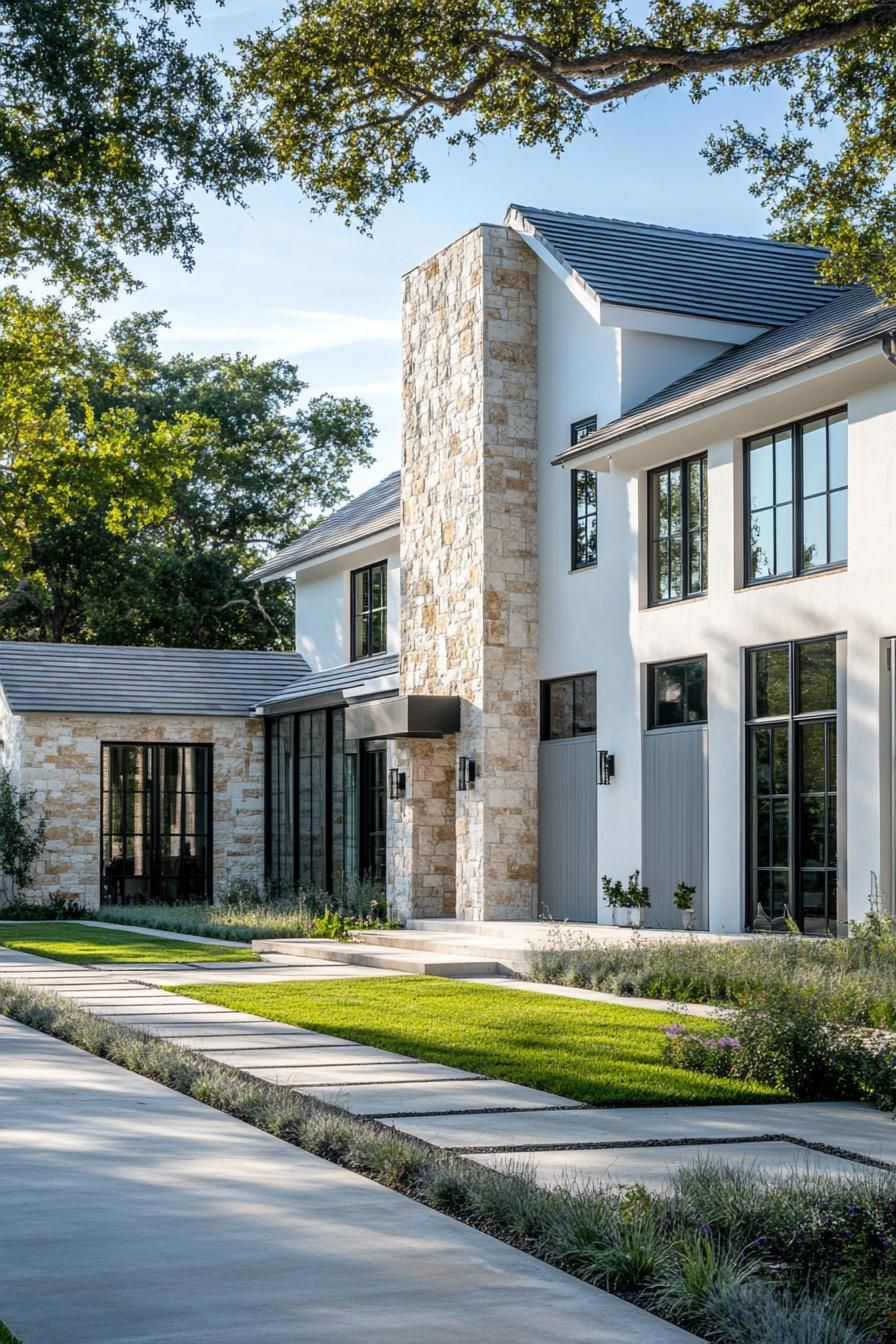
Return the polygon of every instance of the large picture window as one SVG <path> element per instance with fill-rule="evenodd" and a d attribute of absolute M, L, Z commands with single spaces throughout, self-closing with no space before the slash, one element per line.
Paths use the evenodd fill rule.
<path fill-rule="evenodd" d="M 108 743 L 102 746 L 101 784 L 102 800 L 101 862 L 101 899 L 103 904 L 128 905 L 148 902 L 167 904 L 212 900 L 212 747 L 199 745 Z"/>
<path fill-rule="evenodd" d="M 584 675 L 542 682 L 541 736 L 543 740 L 564 739 L 596 733 L 596 674 Z"/>
<path fill-rule="evenodd" d="M 747 654 L 747 745 L 750 869 L 748 921 L 756 928 L 785 929 L 789 916 L 807 933 L 834 932 L 837 925 L 838 809 L 837 777 L 838 703 L 838 638 L 833 636 L 806 642 L 776 645 L 752 650 Z"/>
<path fill-rule="evenodd" d="M 707 542 L 708 538 L 707 497 L 707 457 L 703 454 L 652 470 L 648 476 L 648 502 L 649 524 L 648 588 L 650 605 L 658 605 L 702 595 L 707 591 Z"/>
<path fill-rule="evenodd" d="M 351 658 L 355 660 L 387 652 L 387 563 L 383 561 L 352 572 L 351 579 L 352 632 L 351 639 Z"/>
<path fill-rule="evenodd" d="M 745 445 L 746 536 L 746 578 L 751 584 L 846 564 L 848 553 L 847 514 L 847 411 L 843 409 L 789 425 L 748 440 Z"/>

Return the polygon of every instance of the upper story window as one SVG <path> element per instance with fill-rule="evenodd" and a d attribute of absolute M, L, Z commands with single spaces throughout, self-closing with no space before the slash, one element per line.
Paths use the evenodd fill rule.
<path fill-rule="evenodd" d="M 649 601 L 652 606 L 702 595 L 707 589 L 707 456 L 702 454 L 651 471 L 648 476 L 649 547 L 648 570 Z"/>
<path fill-rule="evenodd" d="M 387 563 L 383 561 L 352 572 L 351 577 L 352 630 L 351 656 L 353 660 L 387 652 Z"/>
<path fill-rule="evenodd" d="M 707 670 L 705 657 L 653 665 L 648 670 L 649 725 L 650 729 L 702 723 L 707 721 Z"/>
<path fill-rule="evenodd" d="M 587 674 L 542 683 L 542 709 L 541 732 L 542 740 L 564 739 L 596 733 L 596 674 Z"/>
<path fill-rule="evenodd" d="M 586 470 L 572 470 L 571 475 L 571 569 L 576 570 L 591 567 L 597 563 L 597 473 Z M 571 424 L 570 442 L 573 446 L 582 441 L 597 429 L 597 416 L 593 415 Z"/>
<path fill-rule="evenodd" d="M 789 425 L 745 441 L 744 455 L 746 530 L 746 581 L 750 583 L 791 576 L 844 564 L 847 558 L 847 411 L 843 409 Z"/>
<path fill-rule="evenodd" d="M 597 562 L 597 473 L 586 470 L 572 470 L 571 475 L 572 499 L 572 552 L 571 567 L 575 570 L 594 566 Z"/>

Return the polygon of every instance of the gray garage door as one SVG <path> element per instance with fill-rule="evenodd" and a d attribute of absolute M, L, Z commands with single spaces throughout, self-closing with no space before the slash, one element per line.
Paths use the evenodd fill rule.
<path fill-rule="evenodd" d="M 539 749 L 539 833 L 540 905 L 543 913 L 553 918 L 596 922 L 598 915 L 596 741 L 592 735 L 567 739 L 541 742 Z"/>
<path fill-rule="evenodd" d="M 702 726 L 649 731 L 643 737 L 642 806 L 642 880 L 651 890 L 651 908 L 645 912 L 644 924 L 651 927 L 681 928 L 682 916 L 672 903 L 672 895 L 678 883 L 684 881 L 697 887 L 694 903 L 695 927 L 706 928 L 707 796 L 707 728 Z"/>

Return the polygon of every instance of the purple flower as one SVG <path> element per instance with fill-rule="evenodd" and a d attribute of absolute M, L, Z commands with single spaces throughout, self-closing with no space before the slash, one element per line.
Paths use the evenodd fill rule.
<path fill-rule="evenodd" d="M 687 1032 L 685 1024 L 675 1023 L 662 1028 L 667 1037 L 674 1039 Z"/>

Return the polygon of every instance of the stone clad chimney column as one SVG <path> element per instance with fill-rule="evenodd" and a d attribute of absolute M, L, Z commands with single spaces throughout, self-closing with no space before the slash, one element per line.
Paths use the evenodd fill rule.
<path fill-rule="evenodd" d="M 403 348 L 401 694 L 456 694 L 463 700 L 461 733 L 443 740 L 400 743 L 395 762 L 408 773 L 408 797 L 398 807 L 392 827 L 392 876 L 398 908 L 411 915 L 455 914 L 468 920 L 533 918 L 537 908 L 537 793 L 538 723 L 536 499 L 536 339 L 537 327 L 536 258 L 511 229 L 486 225 L 473 229 L 407 275 L 403 283 Z M 465 792 L 456 792 L 456 760 L 462 755 L 476 760 L 476 784 Z"/>

